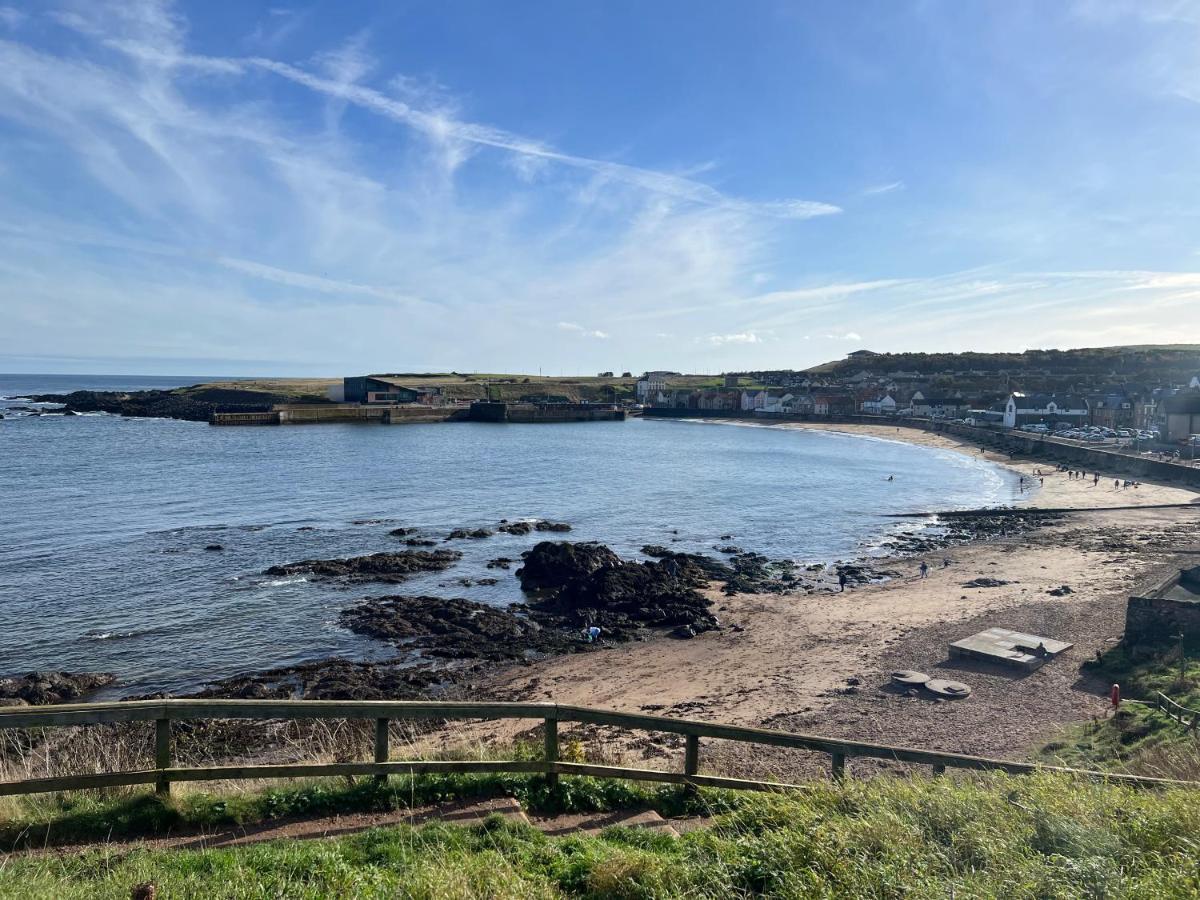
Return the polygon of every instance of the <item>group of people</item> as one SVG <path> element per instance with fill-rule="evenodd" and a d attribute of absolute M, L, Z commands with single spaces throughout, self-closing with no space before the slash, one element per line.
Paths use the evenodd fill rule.
<path fill-rule="evenodd" d="M 1085 481 L 1090 481 L 1093 487 L 1097 487 L 1100 479 L 1099 473 L 1094 472 L 1089 476 L 1087 472 L 1080 470 L 1074 470 L 1064 465 L 1059 465 L 1058 470 L 1067 472 L 1070 480 Z M 1114 490 L 1122 490 L 1132 488 L 1137 489 L 1141 483 L 1134 480 L 1128 480 L 1114 479 Z"/>

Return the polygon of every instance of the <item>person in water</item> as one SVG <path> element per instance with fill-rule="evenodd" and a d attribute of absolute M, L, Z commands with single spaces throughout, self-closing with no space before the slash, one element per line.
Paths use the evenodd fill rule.
<path fill-rule="evenodd" d="M 887 479 L 888 483 L 894 481 L 894 475 L 889 475 Z"/>

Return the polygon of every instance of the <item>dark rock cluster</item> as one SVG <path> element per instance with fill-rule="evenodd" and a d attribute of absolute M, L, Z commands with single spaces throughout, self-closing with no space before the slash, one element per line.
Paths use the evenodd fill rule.
<path fill-rule="evenodd" d="M 339 618 L 340 623 L 349 630 L 403 646 L 424 651 L 427 656 L 452 659 L 506 660 L 523 658 L 529 650 L 544 653 L 566 651 L 575 640 L 549 622 L 542 623 L 532 617 L 509 610 L 464 599 L 451 599 L 428 596 L 389 596 L 369 599 L 342 612 Z"/>
<path fill-rule="evenodd" d="M 532 614 L 552 614 L 575 628 L 597 625 L 606 637 L 617 640 L 632 640 L 642 628 L 690 628 L 693 635 L 719 627 L 717 620 L 707 609 L 712 603 L 696 589 L 706 585 L 711 575 L 708 567 L 697 561 L 705 559 L 679 553 L 654 562 L 626 562 L 602 544 L 550 542 L 539 542 L 526 556 L 524 566 L 516 572 L 524 590 L 538 592 L 541 596 L 530 604 Z"/>
<path fill-rule="evenodd" d="M 324 560 L 308 560 L 272 567 L 266 570 L 265 574 L 274 577 L 283 577 L 300 574 L 353 582 L 374 581 L 397 583 L 416 573 L 445 570 L 463 556 L 460 552 L 448 550 L 425 551 L 421 550 L 408 550 L 392 553 L 385 552 L 358 557 Z"/>
<path fill-rule="evenodd" d="M 566 523 L 560 523 L 547 520 L 540 520 L 533 522 L 524 521 L 512 522 L 503 522 L 496 530 L 515 535 L 527 535 L 534 531 L 541 532 L 566 532 L 571 530 L 571 526 Z"/>
<path fill-rule="evenodd" d="M 70 702 L 115 682 L 116 676 L 110 673 L 75 673 L 60 671 L 35 671 L 22 676 L 0 679 L 0 705 L 43 705 Z"/>
<path fill-rule="evenodd" d="M 309 663 L 235 676 L 216 682 L 193 696 L 202 698 L 275 699 L 405 700 L 427 698 L 432 690 L 445 682 L 447 675 L 431 666 L 414 666 L 410 660 L 396 660 L 376 663 L 358 662 L 337 658 L 331 658 Z"/>
<path fill-rule="evenodd" d="M 67 411 L 78 412 L 103 412 L 130 417 L 147 417 L 170 418 L 194 421 L 208 421 L 214 412 L 268 412 L 275 403 L 286 403 L 295 398 L 258 391 L 217 388 L 199 388 L 185 391 L 173 390 L 153 390 L 130 392 L 110 392 L 78 391 L 63 395 L 53 394 L 36 396 L 30 399 L 40 402 L 64 404 Z M 315 402 L 325 398 L 304 398 Z"/>
<path fill-rule="evenodd" d="M 445 541 L 461 539 L 483 539 L 492 536 L 494 532 L 485 528 L 477 528 L 475 529 L 454 529 L 446 536 Z"/>

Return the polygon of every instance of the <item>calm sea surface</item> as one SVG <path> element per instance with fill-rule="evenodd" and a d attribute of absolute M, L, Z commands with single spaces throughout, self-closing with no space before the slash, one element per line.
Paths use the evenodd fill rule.
<path fill-rule="evenodd" d="M 827 561 L 868 553 L 894 526 L 882 513 L 1002 504 L 1021 499 L 1008 471 L 969 456 L 882 440 L 764 427 L 661 421 L 543 425 L 440 424 L 391 426 L 325 425 L 265 428 L 213 428 L 204 424 L 105 416 L 24 416 L 8 412 L 0 430 L 0 675 L 40 668 L 116 671 L 122 678 L 119 694 L 192 687 L 231 674 L 341 654 L 362 658 L 391 656 L 387 647 L 337 628 L 337 611 L 366 596 L 403 592 L 461 596 L 502 605 L 521 598 L 513 573 L 486 569 L 487 559 L 517 556 L 545 534 L 451 542 L 466 556 L 447 572 L 417 578 L 402 586 L 366 585 L 351 588 L 262 575 L 272 564 L 398 549 L 387 531 L 404 524 L 439 540 L 453 527 L 494 527 L 500 519 L 547 518 L 572 524 L 571 540 L 600 540 L 632 558 L 646 542 L 709 553 L 729 533 L 738 546 L 798 562 Z M 204 379 L 98 376 L 0 376 L 0 396 L 80 389 L 140 389 L 193 383 Z M 498 585 L 462 587 L 455 579 L 499 576 Z"/>

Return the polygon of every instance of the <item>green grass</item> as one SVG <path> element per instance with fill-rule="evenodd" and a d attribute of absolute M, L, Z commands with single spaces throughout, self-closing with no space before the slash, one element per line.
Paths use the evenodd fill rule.
<path fill-rule="evenodd" d="M 468 828 L 434 824 L 418 828 L 396 826 L 331 840 L 292 841 L 208 851 L 94 850 L 80 853 L 12 857 L 0 864 L 0 897 L 124 898 L 137 883 L 155 882 L 160 897 L 682 897 L 1069 898 L 1156 898 L 1200 896 L 1200 805 L 1190 791 L 1137 791 L 1045 775 L 1022 777 L 995 775 L 970 780 L 881 778 L 865 783 L 815 785 L 804 792 L 773 796 L 739 795 L 709 827 L 676 839 L 636 830 L 612 829 L 597 837 L 550 838 L 531 828 L 496 819 Z"/>
<path fill-rule="evenodd" d="M 1067 727 L 1059 738 L 1043 746 L 1039 755 L 1043 761 L 1083 768 L 1113 769 L 1145 775 L 1200 781 L 1200 746 L 1196 735 L 1155 708 L 1135 703 L 1124 703 L 1115 715 L 1095 722 Z M 1151 658 L 1130 658 L 1123 646 L 1118 645 L 1084 668 L 1122 686 L 1122 698 L 1154 700 L 1159 692 L 1190 709 L 1200 709 L 1200 662 L 1188 660 L 1181 673 L 1177 651 Z"/>
<path fill-rule="evenodd" d="M 27 797 L 11 802 L 9 814 L 0 819 L 0 849 L 100 840 L 160 836 L 183 831 L 206 830 L 261 823 L 285 818 L 399 810 L 451 801 L 513 796 L 532 812 L 590 812 L 632 808 L 654 808 L 667 814 L 694 810 L 697 799 L 685 789 L 674 786 L 637 784 L 607 779 L 581 778 L 564 779 L 557 788 L 551 788 L 543 776 L 496 774 L 438 774 L 392 777 L 385 786 L 366 778 L 357 781 L 313 780 L 260 790 L 235 793 L 193 792 L 162 799 L 144 790 L 117 792 L 90 791 Z M 706 803 L 725 802 L 715 793 Z"/>

